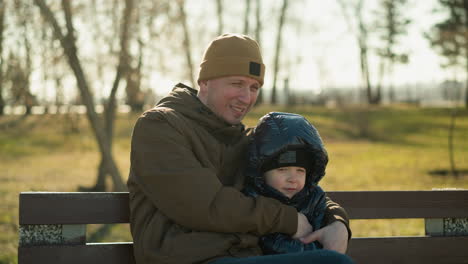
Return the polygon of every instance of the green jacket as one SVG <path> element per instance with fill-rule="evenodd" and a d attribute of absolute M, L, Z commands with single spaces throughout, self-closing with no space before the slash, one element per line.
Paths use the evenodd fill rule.
<path fill-rule="evenodd" d="M 265 234 L 277 232 L 293 235 L 297 229 L 297 212 L 295 208 L 285 205 L 274 199 L 260 196 L 256 198 L 244 196 L 240 191 L 243 186 L 244 177 L 242 173 L 246 159 L 246 149 L 250 130 L 246 130 L 243 125 L 232 126 L 218 117 L 199 100 L 194 89 L 178 84 L 169 95 L 160 101 L 156 107 L 144 113 L 136 123 L 132 137 L 130 174 L 127 184 L 130 192 L 131 230 L 134 241 L 134 252 L 137 263 L 205 263 L 214 259 L 227 256 L 241 257 L 258 255 L 262 253 L 258 245 L 258 237 Z M 341 220 L 347 223 L 346 212 L 336 204 L 329 201 L 327 213 L 327 221 Z"/>

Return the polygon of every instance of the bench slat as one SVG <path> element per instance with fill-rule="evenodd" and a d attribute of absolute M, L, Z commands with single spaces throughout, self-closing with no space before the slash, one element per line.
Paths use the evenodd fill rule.
<path fill-rule="evenodd" d="M 129 208 L 129 196 L 128 192 L 122 192 L 70 193 L 34 192 L 21 192 L 19 199 L 19 222 L 21 225 L 32 224 L 99 224 L 128 223 L 130 211 Z"/>
<path fill-rule="evenodd" d="M 446 190 L 442 191 L 360 191 L 338 192 L 327 192 L 328 196 L 346 209 L 351 219 L 384 219 L 407 218 L 439 218 L 448 217 L 459 218 L 468 217 L 468 190 Z M 129 223 L 129 201 L 128 192 L 112 193 L 48 193 L 24 192 L 20 194 L 19 224 L 94 224 Z"/>
<path fill-rule="evenodd" d="M 347 254 L 351 256 L 357 263 L 362 264 L 370 263 L 389 264 L 397 263 L 400 264 L 428 264 L 426 263 L 437 264 L 468 263 L 468 237 L 383 237 L 381 238 L 353 238 L 350 242 L 349 248 Z"/>
<path fill-rule="evenodd" d="M 56 264 L 60 263 L 73 264 L 125 264 L 135 264 L 133 253 L 133 243 L 104 243 L 100 244 L 81 245 L 71 246 L 46 246 L 24 247 L 18 247 L 18 263 L 23 264 L 34 264 L 41 263 Z"/>
<path fill-rule="evenodd" d="M 372 264 L 376 263 L 387 264 L 395 263 L 404 264 L 424 264 L 428 263 L 435 264 L 467 263 L 468 257 L 468 251 L 465 249 L 468 244 L 468 237 L 389 237 L 385 238 L 353 238 L 350 243 L 348 253 L 358 264 Z M 85 263 L 92 264 L 103 264 L 107 263 L 122 264 L 134 264 L 133 255 L 133 247 L 132 243 L 101 243 L 97 244 L 93 244 L 74 246 L 55 246 L 19 247 L 19 263 L 23 264 L 42 263 L 56 263 L 79 264 Z"/>
<path fill-rule="evenodd" d="M 439 191 L 363 191 L 341 192 L 327 192 L 328 196 L 334 201 L 340 204 L 348 212 L 350 219 L 386 219 L 409 218 L 461 218 L 468 217 L 468 190 L 443 190 Z"/>

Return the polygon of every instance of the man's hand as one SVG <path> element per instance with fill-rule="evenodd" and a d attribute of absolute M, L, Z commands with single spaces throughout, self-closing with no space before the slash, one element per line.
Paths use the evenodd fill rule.
<path fill-rule="evenodd" d="M 298 226 L 297 231 L 292 238 L 299 239 L 308 235 L 313 231 L 313 227 L 310 224 L 308 220 L 304 214 L 300 213 L 298 213 Z"/>
<path fill-rule="evenodd" d="M 338 252 L 343 254 L 346 252 L 348 241 L 348 233 L 346 227 L 341 221 L 336 221 L 331 224 L 302 237 L 299 237 L 302 242 L 306 244 L 310 243 L 314 241 L 319 241 L 323 245 L 324 249 L 334 250 Z"/>

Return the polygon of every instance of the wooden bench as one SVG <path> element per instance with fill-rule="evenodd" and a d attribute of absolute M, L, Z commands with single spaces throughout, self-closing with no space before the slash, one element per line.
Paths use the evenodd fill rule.
<path fill-rule="evenodd" d="M 347 253 L 359 264 L 374 263 L 396 263 L 400 264 L 409 263 L 441 263 L 468 263 L 468 190 L 448 190 L 446 191 L 375 191 L 329 192 L 330 197 L 347 209 L 351 219 L 375 219 L 424 218 L 426 223 L 426 235 L 413 237 L 376 237 L 352 238 Z M 93 224 L 129 223 L 128 193 L 62 193 L 24 192 L 20 194 L 19 219 L 20 228 L 19 233 L 18 264 L 41 263 L 87 264 L 100 263 L 129 264 L 134 262 L 131 242 L 121 243 L 86 243 L 86 224 Z"/>

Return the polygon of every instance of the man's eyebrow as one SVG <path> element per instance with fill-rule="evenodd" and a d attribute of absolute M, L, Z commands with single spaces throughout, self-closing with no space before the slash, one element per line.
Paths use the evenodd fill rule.
<path fill-rule="evenodd" d="M 240 82 L 244 83 L 245 81 L 246 80 L 234 78 L 229 81 L 234 82 Z"/>

